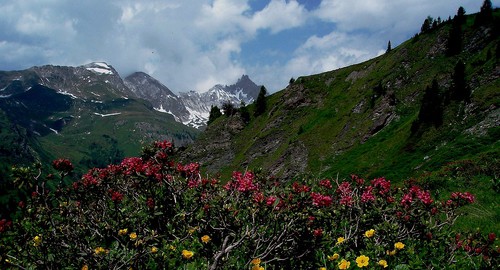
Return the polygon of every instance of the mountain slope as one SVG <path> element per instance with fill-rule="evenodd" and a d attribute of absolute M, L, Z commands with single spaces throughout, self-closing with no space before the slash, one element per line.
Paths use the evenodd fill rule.
<path fill-rule="evenodd" d="M 92 63 L 87 65 L 76 67 L 47 66 L 35 67 L 22 71 L 0 72 L 0 107 L 3 116 L 2 120 L 5 125 L 5 136 L 12 138 L 20 136 L 17 140 L 22 141 L 24 146 L 12 152 L 30 153 L 34 155 L 20 154 L 17 161 L 13 159 L 9 162 L 41 160 L 43 164 L 49 164 L 52 159 L 63 157 L 70 158 L 80 172 L 94 166 L 102 166 L 119 160 L 125 156 L 138 155 L 143 142 L 162 139 L 172 140 L 178 145 L 184 145 L 193 141 L 198 131 L 176 122 L 173 117 L 156 111 L 151 104 L 146 101 L 132 98 L 135 94 L 126 86 L 116 71 L 105 63 Z"/>
<path fill-rule="evenodd" d="M 238 116 L 215 121 L 206 131 L 184 154 L 185 159 L 202 161 L 202 165 L 210 172 L 221 172 L 226 175 L 237 168 L 261 169 L 265 172 L 283 180 L 289 180 L 304 174 L 313 174 L 319 177 L 345 177 L 354 172 L 369 177 L 384 176 L 402 179 L 438 170 L 450 162 L 463 159 L 486 159 L 494 161 L 499 151 L 499 77 L 500 73 L 498 49 L 499 39 L 498 30 L 492 26 L 473 27 L 474 16 L 467 16 L 467 22 L 463 26 L 463 50 L 459 55 L 447 56 L 447 43 L 452 26 L 450 21 L 441 24 L 430 31 L 419 35 L 381 56 L 363 63 L 320 74 L 299 78 L 285 89 L 268 97 L 268 109 L 265 114 L 252 120 L 246 127 Z M 423 124 L 416 128 L 425 90 L 433 84 L 433 79 L 438 83 L 437 95 L 442 99 L 440 104 L 443 108 L 441 125 Z M 459 61 L 465 62 L 465 80 L 472 93 L 470 101 L 452 100 L 455 68 Z"/>

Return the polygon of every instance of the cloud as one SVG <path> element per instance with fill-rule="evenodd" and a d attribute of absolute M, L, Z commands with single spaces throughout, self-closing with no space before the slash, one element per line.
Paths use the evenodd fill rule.
<path fill-rule="evenodd" d="M 145 71 L 162 82 L 174 91 L 205 90 L 217 83 L 226 84 L 234 83 L 242 74 L 249 74 L 256 83 L 263 84 L 271 91 L 280 90 L 290 78 L 330 70 L 368 59 L 377 55 L 386 48 L 388 39 L 395 46 L 417 32 L 426 15 L 446 17 L 454 14 L 461 4 L 468 13 L 476 12 L 481 4 L 474 0 L 445 1 L 425 0 L 270 0 L 266 1 L 244 0 L 153 0 L 146 1 L 126 0 L 96 0 L 74 1 L 52 0 L 43 1 L 29 0 L 3 0 L 0 12 L 0 70 L 23 69 L 35 65 L 51 64 L 62 65 L 79 65 L 94 61 L 105 61 L 112 65 L 124 76 L 136 71 Z"/>

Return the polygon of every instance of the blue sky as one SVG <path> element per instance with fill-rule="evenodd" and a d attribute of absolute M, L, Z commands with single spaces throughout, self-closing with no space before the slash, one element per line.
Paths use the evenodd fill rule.
<path fill-rule="evenodd" d="M 216 84 L 232 84 L 243 74 L 247 74 L 258 84 L 264 84 L 272 93 L 286 87 L 290 78 L 332 70 L 367 60 L 383 53 L 390 39 L 394 47 L 419 32 L 421 24 L 427 16 L 445 19 L 456 14 L 459 7 L 464 7 L 467 14 L 478 12 L 483 0 L 251 0 L 106 0 L 88 0 L 82 1 L 60 0 L 0 0 L 0 70 L 16 70 L 47 64 L 76 66 L 95 61 L 103 61 L 113 66 L 124 77 L 135 71 L 143 71 L 156 78 L 175 92 L 192 90 L 204 91 Z M 500 0 L 494 0 L 492 5 L 498 8 Z"/>

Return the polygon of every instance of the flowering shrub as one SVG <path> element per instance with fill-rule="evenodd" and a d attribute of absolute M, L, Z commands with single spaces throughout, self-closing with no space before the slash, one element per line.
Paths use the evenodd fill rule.
<path fill-rule="evenodd" d="M 458 215 L 457 208 L 474 202 L 474 196 L 466 192 L 456 192 L 443 202 L 432 199 L 429 192 L 414 184 L 396 189 L 385 177 L 370 181 L 354 176 L 347 180 L 331 179 L 299 181 L 270 185 L 268 180 L 249 171 L 235 172 L 230 180 L 223 184 L 217 179 L 201 177 L 198 163 L 180 164 L 173 160 L 173 145 L 168 142 L 157 142 L 144 149 L 140 157 L 125 158 L 120 164 L 100 169 L 92 169 L 71 185 L 49 190 L 37 174 L 22 173 L 25 177 L 38 176 L 31 197 L 19 207 L 16 220 L 0 220 L 0 268 L 93 269 L 125 268 L 144 269 L 312 269 L 390 268 L 411 269 L 456 267 L 487 268 L 498 264 L 498 241 L 494 233 L 483 235 L 477 232 L 458 234 L 450 229 Z M 68 160 L 59 160 L 53 164 L 63 178 L 73 170 Z"/>

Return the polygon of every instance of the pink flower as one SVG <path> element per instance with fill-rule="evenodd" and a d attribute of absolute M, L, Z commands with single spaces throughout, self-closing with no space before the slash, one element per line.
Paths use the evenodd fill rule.
<path fill-rule="evenodd" d="M 340 203 L 341 205 L 350 206 L 354 203 L 352 196 L 346 194 L 341 196 Z"/>
<path fill-rule="evenodd" d="M 321 237 L 323 234 L 323 230 L 320 228 L 318 228 L 313 231 L 313 235 L 316 237 Z"/>
<path fill-rule="evenodd" d="M 270 206 L 274 205 L 275 201 L 276 203 L 277 198 L 274 196 L 269 196 L 266 201 L 266 205 Z"/>
<path fill-rule="evenodd" d="M 371 186 L 369 186 L 365 188 L 365 190 L 362 194 L 361 198 L 361 202 L 366 203 L 375 201 L 375 197 L 373 193 L 373 187 Z"/>
<path fill-rule="evenodd" d="M 371 183 L 375 189 L 377 189 L 379 194 L 382 195 L 387 194 L 390 190 L 391 186 L 390 181 L 386 180 L 385 178 L 381 177 L 382 178 L 377 178 L 371 181 Z"/>
<path fill-rule="evenodd" d="M 118 203 L 122 201 L 124 196 L 120 192 L 116 191 L 114 191 L 110 190 L 109 193 L 110 191 L 112 201 Z"/>
<path fill-rule="evenodd" d="M 72 164 L 69 159 L 56 159 L 58 160 L 54 160 L 52 164 L 53 168 L 61 172 L 68 173 L 72 171 L 73 171 L 74 168 Z"/>
<path fill-rule="evenodd" d="M 326 179 L 325 180 L 321 180 L 319 183 L 319 186 L 326 187 L 324 188 L 330 189 L 332 188 L 332 184 L 331 184 L 330 180 Z"/>
<path fill-rule="evenodd" d="M 299 193 L 306 193 L 310 191 L 310 187 L 306 186 L 307 185 L 302 185 L 297 182 L 294 182 L 292 185 L 292 187 L 294 191 L 294 192 Z"/>
<path fill-rule="evenodd" d="M 333 201 L 332 197 L 318 193 L 314 192 L 311 192 L 312 202 L 313 200 L 312 204 L 315 206 L 322 207 L 322 206 L 327 207 L 331 205 Z"/>

